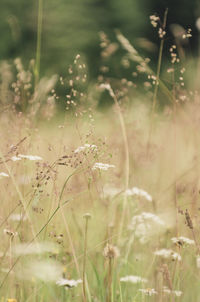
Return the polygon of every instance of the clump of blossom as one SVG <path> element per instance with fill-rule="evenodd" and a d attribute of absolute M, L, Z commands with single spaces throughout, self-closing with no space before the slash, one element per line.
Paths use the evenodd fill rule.
<path fill-rule="evenodd" d="M 79 153 L 86 150 L 91 149 L 96 151 L 97 150 L 97 146 L 96 145 L 84 144 L 84 146 L 81 146 L 77 148 L 74 152 L 75 153 Z"/>
<path fill-rule="evenodd" d="M 19 153 L 18 158 L 22 158 L 32 160 L 30 161 L 42 160 L 42 157 L 33 155 L 26 155 L 20 154 Z"/>
<path fill-rule="evenodd" d="M 128 196 L 138 196 L 143 198 L 150 202 L 152 202 L 152 196 L 142 189 L 136 188 L 138 187 L 134 187 L 130 189 L 127 189 L 125 192 L 125 194 Z"/>
<path fill-rule="evenodd" d="M 106 171 L 110 168 L 115 168 L 115 166 L 113 165 L 102 163 L 95 163 L 92 168 L 92 170 L 96 170 L 97 169 Z"/>
<path fill-rule="evenodd" d="M 9 176 L 8 174 L 4 172 L 0 172 L 0 178 L 6 177 L 10 177 Z"/>
<path fill-rule="evenodd" d="M 17 156 L 15 156 L 11 157 L 11 160 L 14 161 L 18 161 L 22 160 L 22 158 Z"/>
<path fill-rule="evenodd" d="M 166 259 L 169 258 L 169 259 L 181 261 L 182 258 L 181 257 L 179 253 L 175 252 L 174 251 L 170 249 L 164 249 L 166 248 L 162 249 L 161 249 L 154 252 L 154 253 L 156 256 L 160 256 Z"/>
<path fill-rule="evenodd" d="M 133 217 L 129 226 L 129 229 L 134 231 L 136 237 L 139 239 L 140 243 L 144 244 L 145 243 L 149 241 L 152 236 L 166 226 L 165 225 L 164 221 L 161 218 L 156 215 L 152 213 L 147 212 L 143 212 L 142 214 L 134 216 Z M 159 229 L 158 227 L 159 225 Z"/>
<path fill-rule="evenodd" d="M 171 238 L 172 242 L 178 245 L 185 245 L 183 244 L 188 245 L 193 245 L 195 244 L 194 240 L 188 238 L 183 236 L 179 236 L 181 237 L 175 237 Z"/>
<path fill-rule="evenodd" d="M 141 283 L 145 283 L 149 281 L 145 278 L 141 278 L 143 277 L 132 275 L 128 275 L 130 276 L 121 277 L 120 280 L 122 282 L 129 282 L 134 284 Z"/>
<path fill-rule="evenodd" d="M 180 297 L 182 295 L 182 291 L 178 290 L 170 290 L 168 287 L 164 286 L 163 289 L 163 293 L 169 294 L 173 294 L 177 297 Z"/>
<path fill-rule="evenodd" d="M 12 214 L 9 216 L 9 220 L 14 221 L 23 221 L 27 220 L 27 216 L 25 215 L 20 214 L 16 213 L 17 214 Z"/>
<path fill-rule="evenodd" d="M 59 286 L 63 286 L 69 288 L 77 287 L 78 285 L 78 284 L 82 283 L 82 280 L 80 279 L 76 280 L 70 279 L 61 278 L 55 283 Z"/>
<path fill-rule="evenodd" d="M 153 288 L 148 288 L 146 289 L 140 289 L 138 290 L 144 294 L 144 295 L 151 296 L 158 294 L 156 290 Z"/>

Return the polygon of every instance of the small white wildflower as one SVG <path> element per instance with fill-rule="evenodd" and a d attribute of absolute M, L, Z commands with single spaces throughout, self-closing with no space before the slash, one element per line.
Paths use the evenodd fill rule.
<path fill-rule="evenodd" d="M 182 295 L 182 291 L 178 290 L 170 290 L 168 287 L 164 286 L 163 288 L 163 292 L 167 294 L 173 294 L 178 297 L 180 297 Z"/>
<path fill-rule="evenodd" d="M 147 212 L 143 212 L 142 214 L 134 216 L 133 217 L 129 226 L 129 229 L 134 231 L 135 232 L 135 236 L 139 239 L 140 243 L 144 244 L 145 243 L 149 241 L 151 237 L 159 231 L 160 232 L 165 226 L 165 224 L 163 220 L 156 215 L 152 213 Z M 159 229 L 158 227 L 159 225 Z"/>
<path fill-rule="evenodd" d="M 149 288 L 145 289 L 139 289 L 139 291 L 148 296 L 156 295 L 157 293 L 157 291 L 153 288 Z"/>
<path fill-rule="evenodd" d="M 176 290 L 172 291 L 172 292 L 175 296 L 180 297 L 182 295 L 182 291 Z"/>
<path fill-rule="evenodd" d="M 31 161 L 42 160 L 42 157 L 33 155 L 27 155 L 19 154 L 18 157 L 31 160 Z"/>
<path fill-rule="evenodd" d="M 147 201 L 152 202 L 152 198 L 150 194 L 149 194 L 145 191 L 136 187 L 131 188 L 133 189 L 127 189 L 125 192 L 126 195 L 129 196 L 136 196 L 134 195 L 145 198 Z"/>
<path fill-rule="evenodd" d="M 0 172 L 0 178 L 5 177 L 9 177 L 9 175 L 8 174 L 4 172 Z"/>
<path fill-rule="evenodd" d="M 109 168 L 113 168 L 116 166 L 112 165 L 103 163 L 95 163 L 92 168 L 92 170 L 100 169 L 101 170 L 105 170 L 105 171 L 109 169 Z"/>
<path fill-rule="evenodd" d="M 182 245 L 184 244 L 189 245 L 193 245 L 195 244 L 194 240 L 192 240 L 186 237 L 182 236 L 178 237 L 175 237 L 171 238 L 172 242 L 176 244 Z"/>
<path fill-rule="evenodd" d="M 15 156 L 14 156 L 10 158 L 12 159 L 10 160 L 15 161 L 20 161 L 22 158 Z"/>
<path fill-rule="evenodd" d="M 120 280 L 122 282 L 129 282 L 134 284 L 141 283 L 141 282 L 144 283 L 148 282 L 148 280 L 139 276 L 129 275 L 130 276 L 121 277 Z"/>
<path fill-rule="evenodd" d="M 97 150 L 97 146 L 95 145 L 86 144 L 83 146 L 81 146 L 77 148 L 74 152 L 75 153 L 79 153 L 86 150 L 86 149 L 90 149 Z"/>
<path fill-rule="evenodd" d="M 70 288 L 75 287 L 77 287 L 78 284 L 82 283 L 82 280 L 80 279 L 76 280 L 70 279 L 72 280 L 62 278 L 60 279 L 55 283 L 59 286 L 62 286 Z"/>
<path fill-rule="evenodd" d="M 27 220 L 27 217 L 24 215 L 16 213 L 17 214 L 12 214 L 9 216 L 9 220 L 16 221 L 22 221 L 20 220 L 24 221 Z"/>
<path fill-rule="evenodd" d="M 166 248 L 159 250 L 158 250 L 154 252 L 155 255 L 160 256 L 164 258 L 172 258 L 170 259 L 181 261 L 182 258 L 181 258 L 180 254 L 177 253 L 170 249 L 164 249 Z"/>

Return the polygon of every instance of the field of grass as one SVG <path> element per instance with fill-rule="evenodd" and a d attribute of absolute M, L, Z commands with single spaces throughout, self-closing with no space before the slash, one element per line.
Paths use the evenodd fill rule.
<path fill-rule="evenodd" d="M 32 61 L 28 71 L 24 69 L 20 59 L 16 59 L 14 63 L 15 69 L 4 62 L 1 68 L 2 79 L 1 84 L 0 143 L 0 192 L 1 200 L 0 223 L 0 301 L 16 302 L 61 302 L 66 301 L 101 302 L 144 302 L 148 301 L 165 302 L 170 301 L 197 302 L 200 298 L 200 238 L 199 234 L 200 218 L 199 212 L 200 176 L 199 154 L 200 142 L 200 97 L 198 92 L 185 88 L 184 76 L 185 70 L 179 59 L 175 45 L 170 50 L 170 68 L 166 72 L 167 82 L 160 80 L 165 23 L 159 33 L 161 41 L 157 70 L 154 74 L 147 61 L 142 58 L 121 33 L 117 32 L 117 39 L 129 55 L 126 59 L 137 63 L 137 72 L 145 74 L 144 93 L 136 93 L 137 88 L 134 81 L 109 79 L 101 75 L 95 84 L 88 84 L 86 66 L 78 54 L 75 59 L 66 78 L 55 76 L 49 79 L 43 78 L 34 82 L 34 70 Z M 98 110 L 97 98 L 103 94 L 111 99 L 113 105 L 107 110 Z M 63 101 L 63 96 L 59 96 L 59 91 L 66 89 L 63 113 L 57 110 L 54 104 Z M 102 33 L 104 57 L 113 46 Z M 169 102 L 160 109 L 159 91 Z M 150 21 L 157 22 L 154 15 Z M 58 81 L 61 88 L 57 89 Z"/>

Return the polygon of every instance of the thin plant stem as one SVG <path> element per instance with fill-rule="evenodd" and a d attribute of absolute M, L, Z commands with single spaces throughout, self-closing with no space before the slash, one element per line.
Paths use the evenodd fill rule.
<path fill-rule="evenodd" d="M 37 86 L 39 79 L 40 73 L 40 69 L 41 51 L 41 43 L 42 29 L 43 11 L 43 0 L 38 0 L 38 12 L 37 29 L 37 37 L 36 54 L 36 59 L 34 71 L 35 77 L 35 87 Z"/>
<path fill-rule="evenodd" d="M 83 264 L 83 284 L 82 282 L 83 286 L 82 288 L 83 290 L 83 302 L 86 302 L 87 301 L 86 294 L 86 262 L 87 246 L 87 242 L 88 226 L 88 222 L 90 217 L 91 217 L 89 213 L 88 213 L 84 215 L 85 220 L 86 218 L 85 225 L 85 230 L 84 243 L 84 247 Z"/>
<path fill-rule="evenodd" d="M 109 84 L 104 84 L 106 85 L 102 85 L 102 87 L 108 90 L 111 97 L 113 98 L 119 119 L 121 128 L 124 146 L 125 156 L 125 181 L 124 192 L 125 190 L 125 193 L 129 186 L 129 172 L 130 168 L 129 157 L 129 151 L 128 140 L 125 123 L 124 120 L 117 98 L 113 90 Z M 123 230 L 125 218 L 126 217 L 127 199 L 127 194 L 124 194 L 123 200 L 122 213 L 120 225 L 119 230 L 119 235 L 118 239 L 120 242 L 121 235 Z"/>
<path fill-rule="evenodd" d="M 69 226 L 64 214 L 63 210 L 62 209 L 61 213 L 63 220 L 64 224 L 67 234 L 71 248 L 73 257 L 74 259 L 74 261 L 78 275 L 80 276 L 81 275 L 80 272 L 79 264 L 78 263 L 75 250 L 72 238 L 70 233 Z"/>
<path fill-rule="evenodd" d="M 107 302 L 111 302 L 112 300 L 112 265 L 113 259 L 111 258 L 109 258 L 108 273 L 108 289 Z"/>
<path fill-rule="evenodd" d="M 157 103 L 157 97 L 158 89 L 160 82 L 160 75 L 162 59 L 164 43 L 164 37 L 161 39 L 159 51 L 158 62 L 156 74 L 155 87 L 154 89 L 153 100 L 151 111 L 150 122 L 150 128 L 147 145 L 147 154 L 148 156 L 151 138 L 153 130 L 153 125 L 154 115 Z M 163 24 L 162 29 L 165 30 L 166 26 L 167 19 L 168 9 L 166 9 L 164 15 Z"/>

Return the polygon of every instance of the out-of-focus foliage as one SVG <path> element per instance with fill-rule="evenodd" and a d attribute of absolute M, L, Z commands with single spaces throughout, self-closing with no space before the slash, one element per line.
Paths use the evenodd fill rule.
<path fill-rule="evenodd" d="M 143 14 L 136 2 L 131 1 L 111 0 L 102 1 L 98 0 L 54 1 L 52 0 L 44 1 L 43 12 L 43 22 L 42 41 L 41 64 L 43 72 L 60 72 L 70 64 L 75 54 L 79 53 L 83 54 L 90 66 L 92 76 L 96 75 L 98 71 L 99 51 L 99 38 L 98 33 L 103 30 L 109 34 L 113 35 L 114 29 L 119 28 L 133 38 L 140 34 L 144 29 L 144 21 Z M 37 1 L 32 0 L 28 1 L 22 0 L 15 2 L 11 0 L 1 0 L 0 21 L 1 38 L 0 47 L 0 57 L 4 59 L 18 56 L 28 60 L 35 57 L 36 40 L 37 32 Z"/>
<path fill-rule="evenodd" d="M 119 29 L 138 50 L 145 56 L 149 56 L 157 63 L 157 48 L 150 44 L 151 41 L 158 45 L 159 41 L 157 34 L 152 28 L 149 21 L 149 15 L 157 12 L 162 19 L 165 8 L 169 7 L 168 20 L 168 24 L 178 23 L 184 28 L 192 27 L 193 37 L 191 41 L 193 49 L 197 50 L 197 31 L 195 28 L 195 22 L 200 14 L 200 8 L 197 0 L 175 2 L 171 0 L 142 0 L 138 1 L 130 0 L 60 0 L 56 1 L 52 0 L 43 0 L 43 20 L 42 37 L 41 60 L 41 71 L 42 75 L 56 73 L 60 74 L 64 73 L 77 53 L 80 53 L 88 65 L 90 79 L 96 78 L 99 73 L 100 61 L 99 32 L 104 31 L 112 41 L 116 42 L 115 29 Z M 0 29 L 1 33 L 0 48 L 0 59 L 13 59 L 19 56 L 25 64 L 35 57 L 37 34 L 37 26 L 38 4 L 38 0 L 20 0 L 16 1 L 10 0 L 1 0 L 0 7 Z M 112 76 L 121 77 L 121 70 L 118 63 L 118 69 L 116 70 L 115 65 L 121 58 L 121 53 L 119 49 L 115 54 L 115 58 L 110 62 L 113 71 Z M 173 35 L 169 25 L 168 27 L 169 37 L 166 39 L 169 44 L 173 42 Z M 124 75 L 128 75 L 128 71 L 123 71 Z"/>

